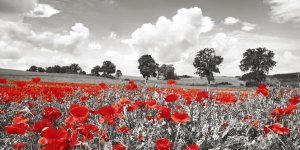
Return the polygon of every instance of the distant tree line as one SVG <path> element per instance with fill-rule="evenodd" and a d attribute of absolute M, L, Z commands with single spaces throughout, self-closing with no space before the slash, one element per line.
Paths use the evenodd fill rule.
<path fill-rule="evenodd" d="M 239 79 L 246 81 L 248 85 L 256 85 L 260 83 L 265 81 L 268 73 L 276 66 L 276 61 L 274 61 L 274 52 L 265 48 L 258 48 L 254 49 L 247 49 L 243 56 L 239 66 L 240 70 L 246 73 Z M 209 85 L 215 81 L 214 73 L 220 73 L 219 65 L 220 66 L 225 58 L 216 55 L 214 48 L 205 48 L 199 51 L 198 51 L 194 58 L 193 65 L 196 69 L 195 73 L 202 78 L 205 77 Z M 168 80 L 170 79 L 189 78 L 192 77 L 187 75 L 181 76 L 177 76 L 175 72 L 175 67 L 171 64 L 162 64 L 161 66 L 153 59 L 151 55 L 142 55 L 138 60 L 138 68 L 142 76 L 147 80 L 151 77 L 155 77 L 159 80 L 160 79 Z M 58 73 L 81 74 L 86 75 L 86 73 L 79 65 L 74 63 L 68 66 L 61 66 L 57 65 L 49 67 L 44 68 L 33 65 L 26 71 L 37 72 Z M 108 60 L 103 61 L 102 65 L 97 65 L 92 68 L 90 75 L 95 76 L 99 76 L 111 78 L 115 78 L 119 79 L 122 75 L 121 70 L 117 70 L 116 65 L 112 62 Z M 115 73 L 115 76 L 110 75 Z"/>

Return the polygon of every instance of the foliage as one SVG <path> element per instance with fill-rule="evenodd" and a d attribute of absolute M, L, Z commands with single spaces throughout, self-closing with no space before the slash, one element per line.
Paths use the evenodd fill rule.
<path fill-rule="evenodd" d="M 150 76 L 156 77 L 157 76 L 158 66 L 159 66 L 152 57 L 151 55 L 144 55 L 142 56 L 138 59 L 139 64 L 138 68 L 140 71 L 140 72 L 143 76 L 144 79 L 145 77 L 147 81 Z"/>
<path fill-rule="evenodd" d="M 220 71 L 218 67 L 223 61 L 223 57 L 215 55 L 215 50 L 212 48 L 206 48 L 204 49 L 197 52 L 199 53 L 197 53 L 193 63 L 194 67 L 197 69 L 196 74 L 198 74 L 201 78 L 206 77 L 208 82 L 209 85 L 211 81 L 215 81 L 213 72 L 214 73 L 220 73 Z"/>
<path fill-rule="evenodd" d="M 175 69 L 173 65 L 172 64 L 168 65 L 164 64 L 163 65 L 162 64 L 160 68 L 159 66 L 157 78 L 159 79 L 159 75 L 160 76 L 162 75 L 164 78 L 164 80 L 172 79 L 176 79 L 177 78 L 175 73 Z"/>
<path fill-rule="evenodd" d="M 96 67 L 95 65 L 91 71 L 91 75 L 98 76 L 100 76 L 99 71 L 100 73 L 101 67 L 98 65 L 96 65 Z"/>
<path fill-rule="evenodd" d="M 76 63 L 72 64 L 69 66 L 64 66 L 54 65 L 53 67 L 49 66 L 51 67 L 46 67 L 46 68 L 45 72 L 50 73 L 61 73 L 76 74 L 86 74 L 79 65 L 80 64 L 74 64 Z"/>
<path fill-rule="evenodd" d="M 45 72 L 47 70 L 43 69 L 45 68 L 39 67 L 37 69 L 38 72 Z"/>
<path fill-rule="evenodd" d="M 104 72 L 102 73 L 108 75 L 115 73 L 116 71 L 116 67 L 111 61 L 107 60 L 108 61 L 104 61 L 100 69 L 100 72 Z"/>
<path fill-rule="evenodd" d="M 273 69 L 274 66 L 276 66 L 276 62 L 273 60 L 275 55 L 274 52 L 265 48 L 258 48 L 254 49 L 247 49 L 245 53 L 243 54 L 243 58 L 240 62 L 239 68 L 240 66 L 241 71 L 246 72 L 250 71 L 251 72 L 246 74 L 241 78 L 244 80 L 253 80 L 258 82 L 259 83 L 260 83 L 266 80 L 266 73 L 267 75 L 269 71 Z"/>
<path fill-rule="evenodd" d="M 122 75 L 122 74 L 121 70 L 117 70 L 116 73 L 116 78 L 119 79 Z"/>
<path fill-rule="evenodd" d="M 28 69 L 26 70 L 32 72 L 37 72 L 38 71 L 38 67 L 34 65 L 32 66 Z"/>

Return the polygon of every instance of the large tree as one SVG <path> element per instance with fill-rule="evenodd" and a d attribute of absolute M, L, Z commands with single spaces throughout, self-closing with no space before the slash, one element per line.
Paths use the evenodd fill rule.
<path fill-rule="evenodd" d="M 99 76 L 100 74 L 99 73 L 101 69 L 102 68 L 98 65 L 92 68 L 94 69 L 91 70 L 91 74 L 95 76 Z"/>
<path fill-rule="evenodd" d="M 104 75 L 108 75 L 112 74 L 116 72 L 116 67 L 111 61 L 107 60 L 108 61 L 104 61 L 100 69 L 100 72 L 103 72 Z"/>
<path fill-rule="evenodd" d="M 78 74 L 82 72 L 82 68 L 78 65 L 80 64 L 71 64 L 68 69 L 67 72 L 68 73 L 74 74 Z"/>
<path fill-rule="evenodd" d="M 265 48 L 258 48 L 254 49 L 247 49 L 245 53 L 243 54 L 243 58 L 240 62 L 239 68 L 240 66 L 241 71 L 246 72 L 250 71 L 250 72 L 243 75 L 242 78 L 242 79 L 247 80 L 253 80 L 258 82 L 259 83 L 263 81 L 265 81 L 266 77 L 270 70 L 272 70 L 275 65 L 276 67 L 276 61 L 274 61 L 274 52 Z"/>
<path fill-rule="evenodd" d="M 210 85 L 211 81 L 215 81 L 214 74 L 212 73 L 220 73 L 220 71 L 218 67 L 223 61 L 223 57 L 219 56 L 216 56 L 215 51 L 213 48 L 205 48 L 205 49 L 198 51 L 195 57 L 193 64 L 194 66 L 197 70 L 195 74 L 198 74 L 201 78 L 206 77 L 209 85 Z"/>
<path fill-rule="evenodd" d="M 161 74 L 164 78 L 164 80 L 172 79 L 176 79 L 175 69 L 173 65 L 172 64 L 168 65 L 164 64 L 163 65 L 162 64 L 160 68 L 159 66 L 158 73 L 158 78 L 157 76 L 158 80 L 160 75 L 161 77 Z"/>
<path fill-rule="evenodd" d="M 139 64 L 138 68 L 140 71 L 140 72 L 143 76 L 143 78 L 146 78 L 146 82 L 147 81 L 149 77 L 154 76 L 152 77 L 156 77 L 157 73 L 156 73 L 159 67 L 159 66 L 152 57 L 151 55 L 145 55 L 141 56 L 138 60 Z"/>

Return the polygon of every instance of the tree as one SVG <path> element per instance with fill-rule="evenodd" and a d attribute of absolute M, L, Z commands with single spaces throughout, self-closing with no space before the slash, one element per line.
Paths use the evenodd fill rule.
<path fill-rule="evenodd" d="M 159 66 L 152 57 L 151 55 L 145 55 L 141 56 L 138 60 L 139 64 L 138 68 L 140 71 L 140 72 L 143 76 L 144 79 L 145 77 L 147 82 L 148 80 L 148 78 L 152 76 L 155 77 L 156 77 L 157 73 L 156 73 L 159 67 L 157 66 Z"/>
<path fill-rule="evenodd" d="M 80 74 L 78 73 L 82 72 L 82 68 L 78 65 L 80 64 L 71 64 L 68 69 L 67 72 L 67 73 L 76 74 Z"/>
<path fill-rule="evenodd" d="M 100 69 L 100 72 L 103 72 L 103 75 L 108 75 L 112 74 L 116 72 L 116 67 L 111 61 L 107 60 L 108 61 L 104 61 Z"/>
<path fill-rule="evenodd" d="M 60 73 L 61 67 L 58 65 L 54 65 L 56 66 L 52 67 L 52 72 L 55 73 Z"/>
<path fill-rule="evenodd" d="M 33 72 L 37 72 L 38 71 L 38 67 L 34 65 L 30 67 L 27 71 Z"/>
<path fill-rule="evenodd" d="M 209 85 L 210 85 L 211 81 L 215 81 L 213 72 L 214 73 L 220 73 L 220 71 L 218 67 L 223 61 L 223 57 L 219 56 L 216 56 L 215 51 L 213 48 L 206 48 L 204 49 L 197 52 L 199 53 L 197 53 L 193 63 L 194 66 L 197 70 L 195 74 L 198 74 L 201 78 L 206 77 Z"/>
<path fill-rule="evenodd" d="M 166 64 L 162 64 L 164 65 L 161 65 L 158 69 L 157 79 L 159 80 L 159 78 L 162 74 L 164 77 L 164 73 L 165 74 L 167 69 L 167 65 Z"/>
<path fill-rule="evenodd" d="M 121 70 L 117 70 L 116 72 L 116 76 L 118 80 L 122 75 L 122 74 Z"/>
<path fill-rule="evenodd" d="M 276 61 L 273 60 L 275 55 L 274 52 L 265 48 L 258 48 L 254 49 L 247 49 L 245 53 L 243 54 L 243 58 L 240 62 L 239 68 L 240 66 L 241 71 L 246 72 L 250 71 L 250 72 L 243 75 L 242 78 L 244 80 L 252 80 L 257 82 L 260 83 L 266 80 L 266 74 L 268 74 L 270 69 L 271 71 L 275 65 L 276 67 Z"/>
<path fill-rule="evenodd" d="M 159 75 L 160 76 L 162 75 L 164 78 L 164 80 L 172 79 L 176 79 L 175 69 L 173 65 L 172 64 L 168 65 L 164 64 L 163 65 L 162 64 L 160 68 L 159 66 L 157 78 L 159 79 Z"/>
<path fill-rule="evenodd" d="M 166 70 L 164 74 L 164 79 L 167 80 L 171 79 L 175 80 L 176 78 L 175 69 L 173 65 L 171 64 L 172 65 L 167 65 L 166 68 Z"/>
<path fill-rule="evenodd" d="M 38 72 L 45 72 L 47 70 L 43 69 L 45 68 L 39 67 L 37 68 Z"/>
<path fill-rule="evenodd" d="M 100 76 L 99 71 L 100 73 L 101 67 L 98 65 L 92 68 L 94 69 L 91 70 L 91 74 L 95 76 Z"/>

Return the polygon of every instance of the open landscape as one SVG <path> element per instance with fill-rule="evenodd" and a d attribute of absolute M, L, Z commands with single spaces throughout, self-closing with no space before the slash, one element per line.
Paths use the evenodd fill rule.
<path fill-rule="evenodd" d="M 0 0 L 0 150 L 18 149 L 23 150 L 300 150 L 300 62 L 300 0 Z"/>

